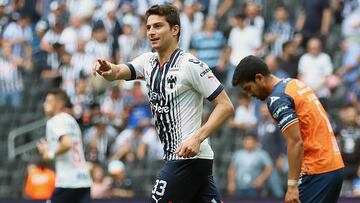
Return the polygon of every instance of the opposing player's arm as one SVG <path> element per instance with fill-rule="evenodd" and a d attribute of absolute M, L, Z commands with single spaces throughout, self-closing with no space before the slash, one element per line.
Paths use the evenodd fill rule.
<path fill-rule="evenodd" d="M 59 138 L 59 144 L 57 148 L 55 149 L 54 154 L 55 156 L 60 155 L 64 153 L 73 147 L 74 143 L 72 139 L 68 135 L 64 135 Z"/>
<path fill-rule="evenodd" d="M 302 140 L 300 134 L 300 130 L 298 122 L 297 122 L 286 128 L 283 132 L 288 144 L 287 152 L 288 156 L 289 166 L 288 179 L 291 180 L 298 180 L 299 176 L 300 176 L 301 168 L 303 157 L 304 149 Z"/>
<path fill-rule="evenodd" d="M 60 155 L 64 153 L 70 149 L 73 145 L 74 144 L 72 139 L 67 135 L 62 135 L 64 136 L 60 136 L 59 140 L 59 144 L 57 148 L 53 151 L 50 151 L 48 142 L 44 139 L 40 139 L 39 143 L 37 144 L 37 148 L 42 157 L 43 160 L 46 161 L 51 161 L 55 156 Z"/>

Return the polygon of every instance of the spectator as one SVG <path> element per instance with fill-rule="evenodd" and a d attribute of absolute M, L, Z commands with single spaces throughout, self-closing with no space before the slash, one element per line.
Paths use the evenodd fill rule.
<path fill-rule="evenodd" d="M 280 57 L 278 57 L 279 69 L 283 70 L 292 78 L 297 78 L 298 76 L 298 63 L 299 59 L 296 54 L 295 52 L 296 46 L 293 41 L 288 41 L 282 44 L 282 53 Z"/>
<path fill-rule="evenodd" d="M 319 98 L 326 98 L 330 96 L 330 92 L 328 86 L 327 88 L 327 83 L 328 77 L 332 74 L 333 70 L 333 66 L 330 58 L 328 54 L 322 52 L 322 45 L 320 39 L 316 38 L 311 38 L 308 42 L 307 49 L 307 53 L 301 56 L 299 63 L 299 80 L 310 86 L 315 92 Z"/>
<path fill-rule="evenodd" d="M 20 60 L 24 62 L 20 65 L 27 69 L 31 69 L 32 67 L 31 59 L 32 53 L 31 42 L 32 44 L 32 33 L 30 25 L 30 17 L 25 13 L 21 13 L 16 22 L 11 22 L 5 29 L 3 35 L 3 41 L 4 45 L 8 45 L 11 46 L 11 49 L 14 60 Z"/>
<path fill-rule="evenodd" d="M 111 91 L 107 92 L 101 104 L 101 111 L 104 115 L 105 117 L 109 119 L 110 123 L 120 129 L 124 126 L 126 126 L 128 116 L 128 112 L 125 105 L 124 99 L 120 90 L 118 86 L 114 86 L 109 90 Z"/>
<path fill-rule="evenodd" d="M 113 160 L 123 160 L 127 162 L 131 162 L 135 161 L 137 157 L 136 156 L 140 141 L 142 138 L 144 130 L 144 128 L 139 126 L 140 127 L 136 127 L 133 129 L 129 129 L 122 131 L 122 132 L 118 137 L 116 141 L 115 147 L 116 151 L 112 157 Z"/>
<path fill-rule="evenodd" d="M 24 87 L 21 73 L 19 69 L 20 65 L 22 61 L 13 57 L 10 44 L 3 47 L 3 55 L 0 59 L 0 107 L 4 107 L 8 104 L 14 108 L 20 107 L 22 104 L 22 99 Z"/>
<path fill-rule="evenodd" d="M 90 26 L 84 23 L 84 18 L 83 20 L 80 16 L 72 15 L 74 16 L 70 16 L 70 26 L 66 27 L 62 32 L 60 38 L 60 42 L 65 45 L 65 50 L 70 53 L 73 54 L 77 51 L 77 41 L 80 39 L 86 41 L 90 40 L 92 30 Z"/>
<path fill-rule="evenodd" d="M 256 129 L 258 136 L 258 143 L 260 148 L 268 153 L 271 159 L 273 166 L 274 166 L 271 174 L 267 182 L 268 190 L 270 190 L 273 196 L 279 198 L 283 197 L 284 193 L 284 189 L 283 184 L 286 179 L 285 175 L 287 171 L 285 164 L 286 160 L 284 159 L 284 155 L 286 151 L 286 145 L 285 141 L 282 137 L 281 131 L 275 124 L 270 114 L 267 109 L 266 103 L 261 103 L 260 108 L 261 120 L 259 121 Z"/>
<path fill-rule="evenodd" d="M 156 160 L 161 160 L 163 156 L 163 154 L 162 145 L 155 129 L 152 125 L 147 129 L 146 129 L 141 139 L 136 153 L 139 160 L 144 160 L 144 159 L 149 161 Z"/>
<path fill-rule="evenodd" d="M 342 122 L 342 125 L 339 130 L 340 147 L 342 154 L 344 162 L 346 165 L 344 176 L 345 180 L 350 180 L 356 177 L 357 171 L 360 161 L 360 126 L 357 120 L 359 116 L 357 110 L 352 106 L 346 106 L 340 109 L 340 118 Z"/>
<path fill-rule="evenodd" d="M 261 195 L 261 191 L 268 178 L 271 173 L 272 169 L 271 159 L 267 153 L 256 146 L 256 137 L 251 134 L 246 134 L 243 139 L 243 145 L 244 149 L 239 150 L 234 154 L 230 165 L 228 171 L 228 186 L 227 188 L 229 193 L 238 197 L 244 198 L 251 197 L 258 197 Z"/>
<path fill-rule="evenodd" d="M 94 59 L 92 55 L 90 54 L 85 53 L 85 46 L 87 42 L 87 41 L 80 39 L 78 39 L 76 43 L 77 43 L 77 51 L 72 55 L 71 60 L 71 64 L 75 69 L 80 70 L 85 77 L 89 77 L 91 75 L 91 71 L 92 65 Z"/>
<path fill-rule="evenodd" d="M 238 102 L 239 106 L 237 106 L 235 110 L 235 114 L 233 119 L 230 119 L 228 124 L 230 128 L 242 130 L 241 132 L 245 131 L 252 130 L 255 128 L 257 121 L 255 110 L 255 106 L 250 97 L 244 93 L 240 93 L 238 96 Z"/>
<path fill-rule="evenodd" d="M 75 94 L 70 98 L 71 102 L 73 105 L 74 117 L 78 120 L 80 120 L 85 112 L 89 111 L 91 103 L 92 103 L 94 99 L 89 88 L 87 79 L 80 76 L 80 77 L 76 82 Z"/>
<path fill-rule="evenodd" d="M 44 163 L 40 163 L 33 164 L 29 164 L 27 167 L 27 175 L 25 183 L 25 194 L 33 200 L 46 200 L 50 198 L 55 188 L 55 172 L 49 168 L 45 167 Z"/>
<path fill-rule="evenodd" d="M 224 75 L 224 71 L 225 59 L 224 51 L 226 40 L 222 32 L 216 29 L 217 24 L 216 23 L 216 18 L 210 16 L 206 18 L 204 26 L 202 31 L 194 33 L 191 41 L 191 45 L 192 53 L 200 60 L 207 64 L 213 72 L 216 77 L 223 82 Z"/>
<path fill-rule="evenodd" d="M 278 57 L 282 55 L 282 45 L 286 42 L 292 40 L 294 32 L 294 28 L 289 21 L 288 17 L 288 13 L 285 7 L 283 6 L 277 6 L 275 11 L 274 14 L 274 19 L 271 23 L 265 36 L 265 42 L 270 44 L 270 53 Z"/>
<path fill-rule="evenodd" d="M 116 51 L 119 49 L 118 38 L 122 31 L 122 28 L 118 18 L 116 14 L 118 9 L 118 4 L 117 6 L 114 0 L 106 0 L 99 9 L 102 11 L 99 17 L 93 16 L 95 17 L 94 22 L 95 20 L 95 24 L 100 23 L 104 25 L 106 31 L 109 35 L 108 36 L 109 43 L 111 44 L 111 57 L 114 59 L 119 60 L 117 59 L 116 58 Z"/>
<path fill-rule="evenodd" d="M 315 37 L 322 37 L 323 43 L 325 43 L 325 39 L 329 33 L 330 27 L 331 13 L 328 0 L 318 0 L 306 1 L 302 1 L 303 5 L 302 6 L 302 10 L 298 16 L 296 24 L 296 31 L 301 32 L 303 39 L 303 46 L 305 47 L 308 43 L 308 39 Z"/>
<path fill-rule="evenodd" d="M 4 29 L 12 19 L 11 18 L 7 9 L 8 4 L 8 0 L 1 0 L 0 3 L 0 31 L 1 37 L 2 39 L 2 35 L 4 31 Z"/>
<path fill-rule="evenodd" d="M 79 80 L 81 75 L 81 71 L 72 66 L 71 61 L 71 54 L 67 52 L 64 52 L 61 57 L 61 63 L 58 69 L 61 75 L 61 81 L 62 81 L 61 85 L 62 89 L 66 92 L 69 97 L 74 97 L 75 93 L 75 88 L 77 80 Z"/>
<path fill-rule="evenodd" d="M 93 181 L 91 188 L 91 198 L 96 199 L 106 199 L 111 197 L 111 192 L 112 178 L 108 176 L 105 176 L 104 171 L 104 170 L 101 165 L 95 164 L 94 165 L 90 173 Z"/>
<path fill-rule="evenodd" d="M 204 15 L 201 12 L 194 10 L 191 3 L 184 3 L 181 10 L 180 17 L 181 27 L 182 31 L 179 39 L 180 43 L 179 45 L 182 50 L 187 51 L 190 49 L 190 46 L 192 35 L 197 32 L 202 28 L 204 19 Z"/>
<path fill-rule="evenodd" d="M 132 184 L 130 179 L 126 177 L 126 173 L 124 164 L 120 161 L 116 160 L 112 160 L 108 165 L 108 170 L 109 174 L 113 177 L 113 182 L 111 190 L 111 197 L 114 198 L 130 198 L 134 197 L 135 193 L 132 189 Z"/>
<path fill-rule="evenodd" d="M 122 26 L 123 31 L 123 35 L 122 33 L 117 40 L 119 45 L 118 56 L 119 60 L 118 58 L 119 63 L 126 63 L 126 62 L 131 60 L 134 58 L 133 51 L 135 47 L 137 39 L 133 32 L 133 29 L 130 24 L 126 24 Z"/>
<path fill-rule="evenodd" d="M 261 41 L 262 39 L 264 28 L 264 19 L 260 14 L 260 9 L 258 4 L 254 2 L 249 1 L 243 6 L 245 7 L 246 23 L 249 26 L 255 28 L 255 29 L 257 32 L 258 41 Z"/>
<path fill-rule="evenodd" d="M 231 80 L 235 69 L 240 60 L 249 55 L 256 55 L 256 49 L 261 46 L 261 41 L 259 41 L 258 35 L 256 29 L 247 25 L 245 21 L 246 20 L 246 16 L 242 14 L 237 14 L 236 19 L 237 25 L 231 29 L 230 36 L 229 34 L 228 44 L 230 56 L 230 67 L 227 74 L 227 85 L 231 86 Z"/>
<path fill-rule="evenodd" d="M 289 76 L 285 71 L 279 68 L 279 66 L 277 58 L 273 55 L 269 54 L 265 59 L 265 63 L 266 63 L 271 73 L 280 78 L 288 78 Z"/>
<path fill-rule="evenodd" d="M 109 154 L 109 150 L 111 146 L 114 141 L 117 134 L 117 132 L 112 126 L 107 124 L 105 118 L 99 117 L 93 117 L 92 120 L 93 127 L 91 127 L 86 131 L 85 136 L 84 143 L 86 146 L 88 152 L 87 155 L 89 160 L 94 161 L 105 162 L 107 159 Z"/>

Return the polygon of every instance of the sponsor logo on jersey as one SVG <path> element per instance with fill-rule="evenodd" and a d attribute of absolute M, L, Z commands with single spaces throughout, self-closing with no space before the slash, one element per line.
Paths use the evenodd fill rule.
<path fill-rule="evenodd" d="M 273 103 L 274 102 L 279 99 L 281 98 L 276 96 L 275 96 L 271 96 L 273 97 L 270 97 L 270 107 Z"/>
<path fill-rule="evenodd" d="M 212 69 L 208 68 L 206 69 L 202 72 L 200 73 L 200 77 L 202 77 L 206 75 L 207 73 L 211 71 L 211 70 Z"/>
<path fill-rule="evenodd" d="M 290 108 L 286 105 L 287 106 L 282 106 L 277 109 L 273 115 L 274 118 L 277 119 L 280 113 L 285 110 Z"/>
<path fill-rule="evenodd" d="M 281 120 L 279 123 L 279 125 L 282 125 L 292 117 L 291 113 L 290 115 L 286 116 L 282 119 Z"/>
<path fill-rule="evenodd" d="M 168 113 L 170 112 L 170 108 L 167 106 L 161 106 L 157 103 L 153 104 L 154 103 L 150 103 L 150 105 L 154 113 L 161 113 L 159 114 L 164 113 Z"/>

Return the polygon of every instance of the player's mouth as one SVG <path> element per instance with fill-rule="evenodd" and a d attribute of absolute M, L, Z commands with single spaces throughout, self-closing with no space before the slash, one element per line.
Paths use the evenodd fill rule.
<path fill-rule="evenodd" d="M 151 44 L 157 44 L 160 38 L 151 38 L 150 40 Z"/>

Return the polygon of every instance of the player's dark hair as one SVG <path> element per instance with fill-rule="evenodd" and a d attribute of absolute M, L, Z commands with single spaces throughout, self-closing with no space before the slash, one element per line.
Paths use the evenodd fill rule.
<path fill-rule="evenodd" d="M 56 89 L 52 89 L 47 92 L 48 95 L 53 95 L 58 99 L 64 102 L 64 106 L 67 107 L 68 107 L 69 103 L 71 103 L 68 96 L 65 91 L 61 90 L 62 89 L 54 88 Z"/>
<path fill-rule="evenodd" d="M 263 60 L 258 57 L 251 55 L 249 55 L 240 61 L 235 70 L 232 81 L 233 86 L 235 86 L 244 82 L 250 82 L 255 81 L 255 76 L 260 73 L 261 74 L 266 77 L 270 75 L 270 72 L 266 64 Z"/>
<path fill-rule="evenodd" d="M 165 16 L 166 20 L 171 28 L 176 25 L 177 25 L 180 27 L 180 22 L 179 11 L 175 6 L 168 4 L 162 4 L 160 5 L 154 5 L 147 10 L 145 16 L 145 20 L 147 21 L 149 16 L 152 15 L 154 15 Z M 180 28 L 177 36 L 177 37 L 179 41 L 180 34 Z"/>

